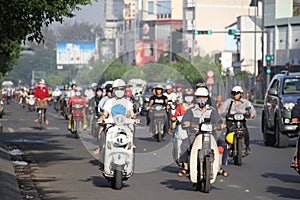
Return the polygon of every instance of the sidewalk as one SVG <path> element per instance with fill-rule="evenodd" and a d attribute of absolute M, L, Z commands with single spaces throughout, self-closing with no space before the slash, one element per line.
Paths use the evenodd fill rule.
<path fill-rule="evenodd" d="M 0 199 L 3 200 L 22 200 L 22 196 L 21 196 L 19 188 L 14 171 L 8 150 L 6 145 L 0 143 Z"/>

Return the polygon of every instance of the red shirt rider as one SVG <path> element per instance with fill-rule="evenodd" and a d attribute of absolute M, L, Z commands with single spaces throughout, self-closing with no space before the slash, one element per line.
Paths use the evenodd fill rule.
<path fill-rule="evenodd" d="M 38 86 L 35 91 L 34 94 L 34 96 L 36 100 L 38 99 L 42 100 L 46 98 L 50 98 L 49 90 L 48 89 L 45 84 L 45 81 L 42 79 L 41 79 Z"/>
<path fill-rule="evenodd" d="M 77 104 L 86 105 L 87 103 L 85 97 L 83 95 L 79 96 L 73 95 L 75 96 L 71 97 L 68 103 L 68 104 L 71 108 L 72 104 Z"/>

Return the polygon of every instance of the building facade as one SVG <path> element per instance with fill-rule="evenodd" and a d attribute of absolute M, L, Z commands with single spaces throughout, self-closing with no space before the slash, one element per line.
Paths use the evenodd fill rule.
<path fill-rule="evenodd" d="M 281 70 L 287 68 L 293 71 L 299 71 L 300 67 L 300 0 L 264 0 L 263 3 L 263 15 L 263 22 L 265 34 L 264 41 L 265 39 L 264 48 L 264 55 L 271 55 L 273 59 L 271 60 L 271 64 L 274 68 L 275 73 L 277 73 Z"/>
<path fill-rule="evenodd" d="M 174 32 L 181 30 L 182 26 L 182 0 L 140 0 L 138 8 L 138 22 L 139 28 L 137 32 L 139 32 L 139 37 L 136 41 L 136 64 L 140 66 L 150 61 L 156 62 L 162 54 L 166 52 L 170 52 L 181 53 L 176 51 L 172 45 L 172 36 Z"/>
<path fill-rule="evenodd" d="M 183 0 L 183 15 L 184 23 L 183 29 L 187 45 L 186 50 L 188 52 L 194 52 L 195 55 L 199 54 L 202 56 L 209 55 L 226 50 L 226 42 L 225 37 L 226 33 L 219 33 L 225 31 L 225 27 L 235 22 L 237 17 L 242 15 L 246 16 L 251 14 L 250 0 L 217 0 L 213 1 L 209 0 L 203 0 L 199 1 L 195 0 Z M 199 35 L 193 36 L 193 29 L 202 30 L 211 30 L 213 34 L 207 35 Z M 194 47 L 198 45 L 198 49 Z"/>

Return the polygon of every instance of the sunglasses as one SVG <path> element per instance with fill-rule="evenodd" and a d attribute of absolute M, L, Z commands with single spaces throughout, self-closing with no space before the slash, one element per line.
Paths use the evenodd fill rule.
<path fill-rule="evenodd" d="M 234 91 L 230 93 L 234 96 L 238 94 L 243 94 L 240 92 L 236 92 Z"/>

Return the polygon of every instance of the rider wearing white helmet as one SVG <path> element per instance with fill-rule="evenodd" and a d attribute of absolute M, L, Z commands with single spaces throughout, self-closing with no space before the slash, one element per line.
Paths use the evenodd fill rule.
<path fill-rule="evenodd" d="M 116 114 L 122 114 L 133 119 L 135 119 L 135 122 L 140 123 L 139 119 L 137 119 L 133 109 L 133 104 L 130 100 L 126 99 L 125 94 L 126 84 L 124 80 L 120 79 L 116 79 L 113 83 L 112 88 L 113 93 L 113 97 L 108 99 L 104 104 L 103 107 L 103 114 L 98 119 L 99 122 L 102 122 L 105 118 L 109 117 L 113 117 Z M 98 139 L 101 140 L 101 135 L 103 130 L 105 129 L 105 125 L 103 125 L 102 127 L 101 125 L 98 135 Z M 100 150 L 100 148 L 99 148 L 94 151 L 94 154 L 98 154 Z M 134 128 L 131 126 L 128 127 L 134 132 Z"/>
<path fill-rule="evenodd" d="M 136 117 L 133 110 L 133 105 L 131 101 L 125 98 L 125 94 L 126 84 L 124 80 L 120 79 L 116 79 L 113 83 L 112 88 L 113 86 L 113 93 L 114 97 L 106 101 L 103 107 L 103 115 L 97 120 L 99 121 L 103 121 L 107 116 L 112 117 L 113 114 L 114 116 L 114 108 L 116 105 L 124 107 L 126 111 L 126 116 L 130 116 L 130 117 L 135 119 Z"/>
<path fill-rule="evenodd" d="M 177 97 L 176 93 L 173 92 L 173 89 L 171 85 L 166 85 L 165 90 L 166 90 L 165 93 L 162 94 L 165 95 L 168 99 L 169 104 L 175 104 L 175 103 L 178 98 L 178 95 Z"/>
<path fill-rule="evenodd" d="M 232 114 L 239 113 L 246 113 L 248 108 L 250 108 L 250 118 L 254 118 L 256 114 L 256 112 L 252 104 L 249 100 L 243 98 L 243 92 L 244 92 L 241 86 L 234 86 L 231 91 L 232 98 L 230 98 L 226 99 L 224 103 L 222 105 L 220 110 L 220 114 L 224 117 L 225 117 L 229 114 L 234 115 Z M 246 121 L 243 122 L 244 127 L 246 127 L 245 138 L 246 151 L 250 154 L 250 149 L 249 147 L 250 143 L 250 139 L 248 130 L 246 125 Z M 232 121 L 226 120 L 227 127 L 229 130 L 231 126 L 232 128 Z"/>
<path fill-rule="evenodd" d="M 225 127 L 221 118 L 221 117 L 215 108 L 214 108 L 208 104 L 209 92 L 205 87 L 200 87 L 196 89 L 194 96 L 196 100 L 196 104 L 185 112 L 181 122 L 182 127 L 184 130 L 188 130 L 189 135 L 188 136 L 188 141 L 183 141 L 181 148 L 182 148 L 182 155 L 180 159 L 180 162 L 188 163 L 188 154 L 187 149 L 192 145 L 199 128 L 199 124 L 204 122 L 208 122 L 214 125 L 220 124 L 222 128 Z M 187 164 L 184 164 L 184 168 L 178 173 L 178 176 L 184 176 L 187 172 Z M 228 174 L 225 170 L 221 169 L 219 173 L 220 173 L 224 176 L 228 176 Z M 217 140 L 219 140 L 219 136 L 214 134 Z"/>

